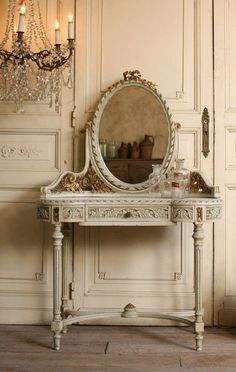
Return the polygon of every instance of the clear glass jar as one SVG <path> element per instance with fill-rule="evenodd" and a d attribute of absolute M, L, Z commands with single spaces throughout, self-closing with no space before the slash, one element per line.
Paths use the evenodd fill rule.
<path fill-rule="evenodd" d="M 164 198 L 171 198 L 172 196 L 172 172 L 168 173 L 165 173 L 165 174 L 161 176 L 160 185 L 160 189 L 161 197 Z"/>
<path fill-rule="evenodd" d="M 149 192 L 152 193 L 160 193 L 159 180 L 160 182 L 160 172 L 162 164 L 153 164 L 152 166 L 153 170 L 151 174 L 150 172 L 149 179 Z"/>
<path fill-rule="evenodd" d="M 188 169 L 184 168 L 184 159 L 177 159 L 176 162 L 176 166 L 172 173 L 172 198 L 184 198 L 188 196 L 189 188 L 189 184 L 190 172 Z"/>

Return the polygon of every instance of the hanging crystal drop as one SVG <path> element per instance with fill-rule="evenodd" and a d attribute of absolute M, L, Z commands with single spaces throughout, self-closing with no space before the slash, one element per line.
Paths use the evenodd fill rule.
<path fill-rule="evenodd" d="M 47 98 L 50 106 L 53 105 L 53 98 L 57 106 L 56 110 L 58 111 L 58 106 L 61 106 L 61 98 L 62 80 L 64 84 L 63 71 L 68 70 L 67 80 L 65 85 L 69 88 L 73 88 L 73 83 L 71 67 L 71 46 L 65 45 L 61 45 L 60 49 L 53 47 L 47 37 L 43 23 L 42 16 L 39 4 L 39 0 L 27 0 L 27 10 L 25 26 L 25 32 L 21 37 L 14 31 L 15 17 L 16 11 L 18 7 L 18 0 L 9 0 L 7 11 L 7 18 L 4 36 L 0 44 L 0 101 L 8 100 L 13 101 L 19 111 L 23 106 L 23 101 L 43 101 Z M 9 44 L 12 49 L 7 60 L 2 57 L 1 50 L 5 53 L 4 48 Z M 41 55 L 33 50 L 36 48 L 49 53 Z M 45 66 L 53 66 L 52 70 L 48 69 L 43 70 Z M 4 65 L 6 60 L 6 66 Z"/>

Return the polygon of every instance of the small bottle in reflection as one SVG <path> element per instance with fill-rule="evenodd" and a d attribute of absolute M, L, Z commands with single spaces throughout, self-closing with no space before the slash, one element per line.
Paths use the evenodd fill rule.
<path fill-rule="evenodd" d="M 107 156 L 107 140 L 102 138 L 99 141 L 99 145 L 101 154 L 103 158 L 106 158 Z"/>
<path fill-rule="evenodd" d="M 107 157 L 110 158 L 115 158 L 116 156 L 116 144 L 114 140 L 109 140 L 107 144 Z"/>
<path fill-rule="evenodd" d="M 128 156 L 128 150 L 127 143 L 126 145 L 123 141 L 121 144 L 121 145 L 118 150 L 118 155 L 120 159 L 126 159 Z"/>

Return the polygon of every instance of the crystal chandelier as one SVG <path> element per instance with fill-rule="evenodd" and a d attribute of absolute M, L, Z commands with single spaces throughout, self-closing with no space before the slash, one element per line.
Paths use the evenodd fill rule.
<path fill-rule="evenodd" d="M 72 88 L 72 56 L 74 48 L 74 25 L 72 16 L 68 17 L 68 44 L 61 44 L 61 38 L 59 25 L 56 21 L 55 30 L 55 42 L 53 46 L 47 37 L 38 0 L 27 0 L 24 2 L 16 0 L 8 0 L 7 20 L 4 37 L 0 44 L 0 101 L 11 101 L 15 103 L 17 111 L 24 112 L 23 102 L 28 101 L 39 102 L 48 100 L 50 107 L 55 106 L 55 110 L 58 112 L 61 105 L 61 93 L 62 85 Z M 16 19 L 19 23 L 16 29 Z"/>

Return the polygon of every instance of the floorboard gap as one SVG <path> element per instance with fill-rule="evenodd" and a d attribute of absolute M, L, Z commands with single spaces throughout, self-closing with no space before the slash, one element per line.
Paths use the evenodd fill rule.
<path fill-rule="evenodd" d="M 109 342 L 107 342 L 105 348 L 105 354 L 107 354 L 107 350 L 109 345 Z"/>

